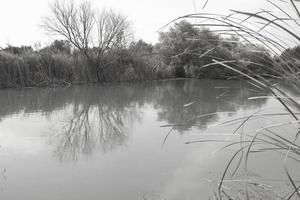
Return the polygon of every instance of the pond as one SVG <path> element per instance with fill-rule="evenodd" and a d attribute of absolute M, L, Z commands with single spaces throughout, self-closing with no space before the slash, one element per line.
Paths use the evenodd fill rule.
<path fill-rule="evenodd" d="M 76 86 L 61 88 L 8 89 L 1 91 L 0 96 L 0 199 L 13 200 L 21 199 L 36 200 L 80 200 L 84 199 L 95 200 L 103 199 L 108 200 L 162 199 L 179 200 L 209 199 L 232 153 L 230 150 L 218 151 L 223 144 L 213 141 L 221 138 L 228 140 L 241 134 L 232 134 L 239 124 L 232 122 L 230 126 L 218 125 L 223 122 L 251 115 L 258 110 L 268 113 L 277 111 L 282 108 L 276 100 L 268 98 L 251 99 L 250 97 L 265 95 L 256 88 L 238 81 L 197 80 L 181 79 L 149 82 Z M 276 159 L 274 154 L 274 159 L 255 158 L 251 166 L 253 178 L 275 179 L 280 180 L 287 179 L 284 173 L 280 174 L 273 166 L 281 162 L 283 158 Z M 261 118 L 249 121 L 240 131 L 252 131 L 266 124 L 272 124 L 274 120 L 285 120 L 286 115 L 279 118 Z M 293 129 L 285 127 L 285 135 Z M 186 143 L 199 140 L 207 142 Z M 299 173 L 297 170 L 290 173 Z"/>

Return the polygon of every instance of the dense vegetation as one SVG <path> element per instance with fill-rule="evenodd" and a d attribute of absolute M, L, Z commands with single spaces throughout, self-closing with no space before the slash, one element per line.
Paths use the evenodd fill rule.
<path fill-rule="evenodd" d="M 50 45 L 41 49 L 35 50 L 29 46 L 23 46 L 19 47 L 9 46 L 0 50 L 0 87 L 39 86 L 86 83 L 91 83 L 113 81 L 149 80 L 174 77 L 210 78 L 214 79 L 227 78 L 237 75 L 232 71 L 220 66 L 205 67 L 214 58 L 226 60 L 245 60 L 240 65 L 245 65 L 245 67 L 253 68 L 255 72 L 271 74 L 271 70 L 267 70 L 253 63 L 259 63 L 266 62 L 266 59 L 272 59 L 271 55 L 262 48 L 262 51 L 252 51 L 252 46 L 241 43 L 237 37 L 231 37 L 229 42 L 206 28 L 201 28 L 193 27 L 188 21 L 181 21 L 170 28 L 168 31 L 160 33 L 159 41 L 156 45 L 149 44 L 141 40 L 137 42 L 132 42 L 128 45 L 119 46 L 105 53 L 98 62 L 101 62 L 102 68 L 95 68 L 81 51 L 73 47 L 71 43 L 67 40 L 56 40 Z M 95 49 L 88 49 L 92 52 Z M 97 61 L 95 57 L 93 63 Z M 244 62 L 247 60 L 253 62 Z"/>
<path fill-rule="evenodd" d="M 230 61 L 234 61 L 237 66 L 241 67 L 243 72 L 253 75 L 258 74 L 264 77 L 269 76 L 273 78 L 281 75 L 275 68 L 274 62 L 280 63 L 282 59 L 275 58 L 271 53 L 261 46 L 240 41 L 240 37 L 233 34 L 228 36 L 217 34 L 213 31 L 203 26 L 196 26 L 184 20 L 169 26 L 169 30 L 160 33 L 158 43 L 154 45 L 142 41 L 132 42 L 129 22 L 124 16 L 113 11 L 96 11 L 88 1 L 78 5 L 73 2 L 68 4 L 57 1 L 51 7 L 52 15 L 44 19 L 43 27 L 48 33 L 60 35 L 64 40 L 55 40 L 51 45 L 38 49 L 27 46 L 16 47 L 10 45 L 0 50 L 0 87 L 45 86 L 65 85 L 71 84 L 142 80 L 149 80 L 176 77 L 205 78 L 214 79 L 237 78 L 239 74 L 231 70 L 215 64 L 211 66 L 213 59 Z M 296 50 L 286 50 L 283 55 L 290 54 Z"/>
<path fill-rule="evenodd" d="M 238 75 L 231 70 L 218 66 L 220 65 L 208 66 L 212 63 L 212 59 L 231 61 L 235 61 L 244 68 L 245 72 L 249 73 L 270 74 L 274 74 L 270 69 L 272 68 L 270 64 L 272 59 L 273 59 L 268 51 L 261 46 L 258 52 L 256 46 L 246 43 L 240 42 L 238 37 L 232 35 L 228 38 L 216 34 L 211 30 L 202 26 L 199 28 L 186 21 L 181 21 L 172 27 L 166 32 L 160 34 L 159 42 L 157 45 L 157 49 L 163 61 L 168 66 L 170 66 L 174 69 L 176 78 L 177 77 L 210 78 L 217 79 L 231 78 Z M 261 64 L 264 64 L 268 67 L 261 67 Z"/>
<path fill-rule="evenodd" d="M 217 65 L 210 66 L 212 59 L 234 61 L 236 65 L 241 66 L 246 74 L 256 74 L 275 77 L 279 75 L 274 68 L 274 59 L 268 51 L 261 45 L 258 50 L 257 45 L 241 42 L 239 38 L 234 35 L 227 37 L 216 34 L 208 28 L 195 26 L 187 21 L 180 21 L 169 26 L 169 30 L 160 33 L 158 43 L 154 45 L 142 41 L 132 42 L 130 24 L 126 17 L 121 14 L 111 10 L 98 11 L 88 2 L 77 3 L 71 2 L 56 1 L 50 6 L 51 10 L 50 16 L 45 17 L 41 26 L 47 33 L 58 35 L 64 40 L 56 40 L 47 47 L 35 49 L 29 46 L 23 46 L 19 47 L 9 46 L 0 50 L 0 87 L 40 86 L 106 82 L 118 81 L 149 80 L 174 77 L 206 78 L 215 79 L 236 77 L 238 74 L 233 71 Z"/>
<path fill-rule="evenodd" d="M 171 74 L 167 69 L 160 67 L 161 63 L 156 58 L 157 56 L 142 55 L 140 48 L 143 48 L 143 42 L 132 43 L 130 47 L 116 49 L 108 54 L 106 54 L 100 62 L 106 67 L 102 70 L 100 79 L 96 77 L 92 67 L 81 53 L 77 51 L 71 51 L 71 47 L 67 41 L 55 41 L 53 44 L 40 50 L 35 51 L 30 47 L 14 47 L 10 46 L 0 51 L 0 87 L 7 87 L 30 86 L 41 86 L 80 83 L 90 83 L 102 81 L 124 81 L 135 80 L 156 79 L 162 77 L 166 77 Z"/>

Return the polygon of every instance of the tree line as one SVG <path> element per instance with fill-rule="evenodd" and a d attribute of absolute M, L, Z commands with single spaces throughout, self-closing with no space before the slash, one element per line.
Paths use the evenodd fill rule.
<path fill-rule="evenodd" d="M 42 28 L 50 34 L 55 34 L 62 38 L 43 48 L 35 49 L 30 46 L 15 47 L 10 45 L 0 50 L 0 87 L 39 86 L 119 81 L 148 80 L 176 77 L 203 78 L 215 79 L 238 78 L 238 74 L 221 66 L 211 65 L 212 59 L 234 61 L 234 64 L 242 68 L 245 73 L 258 74 L 264 76 L 275 77 L 279 75 L 274 68 L 275 57 L 270 54 L 263 46 L 243 43 L 234 35 L 227 37 L 218 35 L 214 31 L 204 27 L 199 28 L 184 20 L 173 24 L 167 31 L 159 33 L 159 41 L 153 45 L 141 40 L 133 42 L 132 37 L 131 25 L 125 16 L 113 10 L 95 10 L 89 2 L 80 3 L 55 1 L 51 6 L 51 14 L 43 19 Z M 296 50 L 287 50 L 281 55 L 286 56 L 295 54 Z"/>

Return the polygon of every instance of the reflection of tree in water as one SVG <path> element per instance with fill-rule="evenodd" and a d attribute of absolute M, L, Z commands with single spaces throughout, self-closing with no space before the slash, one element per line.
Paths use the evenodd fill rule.
<path fill-rule="evenodd" d="M 65 128 L 66 130 L 62 133 L 55 135 L 55 137 L 51 140 L 58 141 L 56 145 L 57 147 L 55 153 L 61 161 L 66 159 L 68 156 L 75 160 L 80 153 L 86 154 L 90 154 L 95 146 L 96 139 L 94 134 L 91 130 L 89 118 L 88 110 L 81 110 L 83 111 L 73 113 L 74 115 Z"/>
<path fill-rule="evenodd" d="M 137 109 L 137 107 L 130 97 L 130 91 L 126 90 L 114 90 L 114 88 L 110 88 L 110 90 L 95 91 L 91 91 L 91 93 L 87 93 L 87 101 L 82 104 L 74 104 L 70 118 L 64 124 L 63 132 L 52 137 L 52 141 L 56 144 L 56 149 L 55 154 L 61 161 L 66 160 L 76 160 L 82 154 L 89 155 L 96 149 L 106 152 L 111 151 L 120 146 L 125 145 L 129 138 L 133 123 L 140 120 L 141 114 Z M 88 95 L 96 96 L 98 97 L 88 97 Z M 93 98 L 98 100 L 94 101 L 91 101 Z"/>
<path fill-rule="evenodd" d="M 211 123 L 217 120 L 218 114 L 208 116 L 196 119 L 199 115 L 218 112 L 235 112 L 240 108 L 244 109 L 263 106 L 265 100 L 248 101 L 247 98 L 256 94 L 250 91 L 251 87 L 242 85 L 242 88 L 230 89 L 216 89 L 215 86 L 230 87 L 240 87 L 239 82 L 233 81 L 217 81 L 181 80 L 171 81 L 157 81 L 142 83 L 105 84 L 98 86 L 79 86 L 67 88 L 61 88 L 51 89 L 41 88 L 17 90 L 5 90 L 0 92 L 0 119 L 15 113 L 40 113 L 44 115 L 49 116 L 54 113 L 61 113 L 70 111 L 68 119 L 64 123 L 63 130 L 51 136 L 51 143 L 55 145 L 55 154 L 60 160 L 73 159 L 77 159 L 81 154 L 88 155 L 98 148 L 103 152 L 107 152 L 126 144 L 130 138 L 130 132 L 134 123 L 141 119 L 141 111 L 140 107 L 146 105 L 154 105 L 154 108 L 158 110 L 158 120 L 163 121 L 169 124 L 185 124 L 176 128 L 180 131 L 184 131 L 196 124 L 200 128 L 204 128 Z M 188 107 L 182 106 L 192 101 L 199 101 Z"/>
<path fill-rule="evenodd" d="M 257 95 L 253 87 L 236 81 L 214 81 L 204 80 L 206 81 L 191 80 L 187 81 L 181 80 L 162 89 L 156 104 L 156 108 L 159 109 L 158 118 L 162 121 L 166 121 L 170 124 L 178 124 L 174 128 L 182 132 L 190 128 L 195 125 L 201 129 L 206 128 L 211 123 L 215 122 L 218 118 L 218 112 L 228 112 L 228 114 L 235 112 L 239 109 L 246 109 L 262 107 L 266 100 L 262 99 L 254 101 L 248 101 L 249 97 Z M 183 106 L 191 102 L 196 102 L 186 107 Z M 216 113 L 216 114 L 198 117 L 210 113 Z"/>

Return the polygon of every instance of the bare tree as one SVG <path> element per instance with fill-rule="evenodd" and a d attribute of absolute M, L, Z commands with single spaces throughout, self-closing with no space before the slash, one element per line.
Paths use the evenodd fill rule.
<path fill-rule="evenodd" d="M 130 35 L 129 28 L 129 24 L 126 18 L 122 15 L 111 10 L 109 11 L 103 10 L 102 12 L 98 14 L 97 23 L 97 34 L 98 32 L 97 39 L 98 50 L 97 55 L 98 61 L 105 52 L 115 47 L 122 46 L 125 44 L 126 40 Z"/>
<path fill-rule="evenodd" d="M 96 64 L 99 68 L 101 59 L 104 53 L 124 44 L 124 41 L 129 37 L 129 24 L 126 18 L 122 15 L 111 10 L 109 11 L 104 10 L 101 12 L 94 10 L 91 3 L 86 1 L 76 5 L 73 1 L 69 2 L 61 1 L 57 0 L 51 7 L 52 16 L 47 17 L 44 19 L 42 27 L 48 32 L 60 35 L 64 37 L 75 47 L 87 57 L 87 59 L 93 62 L 97 60 Z M 90 51 L 93 47 L 97 51 Z M 96 55 L 96 60 L 93 59 Z"/>
<path fill-rule="evenodd" d="M 94 23 L 94 12 L 91 7 L 91 4 L 87 2 L 84 2 L 77 6 L 72 2 L 68 3 L 56 1 L 53 5 L 51 5 L 52 16 L 45 18 L 43 24 L 43 28 L 50 33 L 58 34 L 66 38 L 73 45 L 83 53 L 89 57 L 89 52 L 88 54 L 89 46 L 89 42 Z"/>

